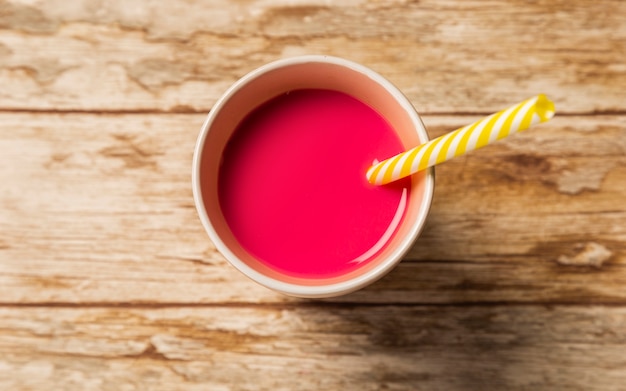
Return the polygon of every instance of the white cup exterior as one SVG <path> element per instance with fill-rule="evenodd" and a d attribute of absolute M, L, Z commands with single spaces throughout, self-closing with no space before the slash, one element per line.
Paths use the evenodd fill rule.
<path fill-rule="evenodd" d="M 354 62 L 337 57 L 318 55 L 308 55 L 279 60 L 262 66 L 246 75 L 233 84 L 218 100 L 209 113 L 202 127 L 196 143 L 192 166 L 192 183 L 194 199 L 199 217 L 209 237 L 219 251 L 234 267 L 256 282 L 275 291 L 291 296 L 306 298 L 318 298 L 344 295 L 362 288 L 381 278 L 396 266 L 410 249 L 423 229 L 430 207 L 434 190 L 434 168 L 426 169 L 420 178 L 420 190 L 422 194 L 418 205 L 408 205 L 412 218 L 404 224 L 401 235 L 376 263 L 375 267 L 345 280 L 315 283 L 286 281 L 254 267 L 230 236 L 221 217 L 219 206 L 212 187 L 203 182 L 203 170 L 208 158 L 214 174 L 221 156 L 204 157 L 211 152 L 209 143 L 219 144 L 212 155 L 218 155 L 238 122 L 260 104 L 287 89 L 312 88 L 318 85 L 310 85 L 312 79 L 319 78 L 315 83 L 322 83 L 324 88 L 332 88 L 337 83 L 339 89 L 375 107 L 383 107 L 395 117 L 402 117 L 402 127 L 408 129 L 404 133 L 405 143 L 423 143 L 428 141 L 428 135 L 420 117 L 406 97 L 391 83 L 373 70 Z M 232 120 L 220 114 L 225 110 L 233 111 L 233 107 L 244 107 L 238 118 Z M 368 86 L 381 93 L 369 95 L 365 90 Z M 351 75 L 360 82 L 351 83 L 344 81 Z M 323 72 L 317 73 L 317 69 L 338 70 L 328 73 L 328 77 Z M 212 193 L 209 208 L 204 193 Z M 303 70 L 308 74 L 298 75 Z M 226 127 L 218 125 L 229 123 Z M 415 145 L 404 145 L 408 148 Z"/>

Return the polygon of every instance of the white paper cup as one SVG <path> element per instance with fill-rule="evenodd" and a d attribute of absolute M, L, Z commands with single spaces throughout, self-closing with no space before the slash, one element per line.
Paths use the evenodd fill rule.
<path fill-rule="evenodd" d="M 231 264 L 251 279 L 271 289 L 292 296 L 312 298 L 337 296 L 349 293 L 371 284 L 394 268 L 411 247 L 423 228 L 429 211 L 434 189 L 434 169 L 430 168 L 412 176 L 410 190 L 404 217 L 396 232 L 384 248 L 372 259 L 359 268 L 343 275 L 326 278 L 293 277 L 275 270 L 258 260 L 244 249 L 233 234 L 222 212 L 218 194 L 218 177 L 222 155 L 228 141 L 240 122 L 252 111 L 260 105 L 281 94 L 298 89 L 325 89 L 343 92 L 368 105 L 382 115 L 395 131 L 406 149 L 428 141 L 427 132 L 418 114 L 404 95 L 386 79 L 366 67 L 353 62 L 335 57 L 312 55 L 280 60 L 263 66 L 251 72 L 236 82 L 214 105 L 201 129 L 196 146 L 193 161 L 192 183 L 195 203 L 200 219 L 210 238 L 216 247 Z"/>

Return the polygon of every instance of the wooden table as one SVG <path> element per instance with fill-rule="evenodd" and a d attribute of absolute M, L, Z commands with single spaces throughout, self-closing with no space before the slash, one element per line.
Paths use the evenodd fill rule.
<path fill-rule="evenodd" d="M 0 0 L 0 388 L 8 390 L 625 390 L 626 381 L 626 2 L 617 0 L 571 1 L 343 1 L 190 1 Z M 543 91 L 556 102 L 558 115 L 548 123 L 438 167 L 434 202 L 426 229 L 404 261 L 384 279 L 357 293 L 329 300 L 302 300 L 282 296 L 253 283 L 228 264 L 205 235 L 194 208 L 190 182 L 191 159 L 196 137 L 207 111 L 230 84 L 250 70 L 275 59 L 311 53 L 338 55 L 367 65 L 393 81 L 418 108 L 433 138 Z"/>

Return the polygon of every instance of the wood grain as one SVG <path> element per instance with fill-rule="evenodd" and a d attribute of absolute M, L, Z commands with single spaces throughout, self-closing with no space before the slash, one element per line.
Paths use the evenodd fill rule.
<path fill-rule="evenodd" d="M 0 167 L 0 183 L 11 183 L 0 191 L 2 209 L 0 237 L 0 297 L 4 303 L 187 303 L 278 302 L 289 300 L 257 286 L 227 264 L 208 239 L 197 218 L 189 183 L 192 151 L 203 115 L 4 114 L 0 115 L 0 146 L 8 163 Z M 474 302 L 555 302 L 624 303 L 626 299 L 626 214 L 622 202 L 626 194 L 626 129 L 620 116 L 566 116 L 438 167 L 435 199 L 425 232 L 397 270 L 371 288 L 339 300 L 353 302 L 453 303 Z M 474 116 L 425 116 L 425 121 L 433 137 L 475 120 Z"/>
<path fill-rule="evenodd" d="M 213 307 L 145 309 L 137 308 L 0 308 L 0 385 L 1 389 L 162 390 L 317 390 L 321 389 L 406 390 L 456 390 L 481 389 L 530 390 L 620 390 L 625 381 L 626 311 L 622 308 L 601 307 L 471 306 L 453 307 L 387 306 L 297 306 L 289 307 L 249 307 L 227 308 Z"/>
<path fill-rule="evenodd" d="M 170 111 L 207 111 L 224 90 L 240 76 L 269 61 L 294 55 L 317 53 L 346 57 L 371 67 L 399 86 L 423 113 L 491 113 L 543 91 L 556 100 L 561 113 L 624 112 L 626 80 L 622 49 L 626 47 L 625 2 L 612 0 L 588 1 L 510 1 L 501 4 L 488 1 L 351 1 L 333 5 L 323 0 L 281 1 L 193 1 L 166 5 L 144 0 L 135 2 L 131 8 L 122 0 L 99 2 L 88 0 L 74 1 L 70 7 L 64 0 L 16 1 L 0 0 L 0 108 L 6 110 Z"/>
<path fill-rule="evenodd" d="M 335 3 L 319 0 L 202 0 L 194 1 L 0 0 L 0 389 L 5 390 L 353 390 L 547 390 L 622 391 L 626 382 L 626 70 L 626 2 L 617 0 L 531 1 L 349 0 Z M 278 295 L 251 282 L 225 262 L 203 231 L 193 205 L 190 181 L 191 155 L 201 123 L 218 97 L 240 76 L 271 60 L 309 53 L 342 56 L 373 68 L 398 86 L 420 111 L 432 138 L 543 91 L 556 102 L 558 115 L 549 123 L 437 167 L 435 198 L 426 228 L 400 266 L 378 282 L 352 295 L 328 300 L 300 300 Z"/>

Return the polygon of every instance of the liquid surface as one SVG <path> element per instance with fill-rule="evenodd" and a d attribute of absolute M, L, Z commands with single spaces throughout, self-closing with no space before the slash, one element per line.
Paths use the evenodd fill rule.
<path fill-rule="evenodd" d="M 255 110 L 241 123 L 226 147 L 220 172 L 218 189 L 222 211 L 231 230 L 243 247 L 257 259 L 273 269 L 295 277 L 321 278 L 334 277 L 353 270 L 367 262 L 384 247 L 402 219 L 410 182 L 405 180 L 384 186 L 373 186 L 367 182 L 365 172 L 375 159 L 382 160 L 403 151 L 402 144 L 388 123 L 375 111 L 363 103 L 343 93 L 325 90 L 296 90 L 273 99 Z"/>

